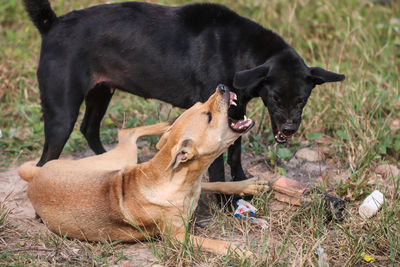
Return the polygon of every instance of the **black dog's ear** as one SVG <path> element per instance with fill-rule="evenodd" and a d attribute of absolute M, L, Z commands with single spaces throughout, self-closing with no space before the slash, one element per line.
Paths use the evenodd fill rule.
<path fill-rule="evenodd" d="M 269 69 L 266 65 L 261 65 L 254 68 L 247 70 L 240 71 L 235 74 L 233 84 L 235 88 L 240 89 L 249 89 L 253 88 L 259 84 L 263 79 L 265 79 L 268 73 Z"/>
<path fill-rule="evenodd" d="M 345 75 L 332 72 L 326 70 L 318 67 L 313 67 L 309 69 L 311 74 L 310 78 L 313 83 L 319 85 L 328 82 L 335 82 L 342 81 L 345 79 Z"/>

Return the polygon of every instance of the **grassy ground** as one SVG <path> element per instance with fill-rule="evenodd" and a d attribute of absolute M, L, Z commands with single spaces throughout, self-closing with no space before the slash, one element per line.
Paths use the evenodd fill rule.
<path fill-rule="evenodd" d="M 350 214 L 343 223 L 327 222 L 318 197 L 308 206 L 296 211 L 287 211 L 285 217 L 268 209 L 269 197 L 259 197 L 255 200 L 276 232 L 267 231 L 259 244 L 251 244 L 255 234 L 252 228 L 230 220 L 230 216 L 216 209 L 211 227 L 227 239 L 236 235 L 257 252 L 257 257 L 250 262 L 237 262 L 228 258 L 210 257 L 195 250 L 166 249 L 153 243 L 154 253 L 161 262 L 168 264 L 194 264 L 203 262 L 219 265 L 284 265 L 289 262 L 298 265 L 319 265 L 314 252 L 317 246 L 324 246 L 329 255 L 331 264 L 352 266 L 364 263 L 360 254 L 364 251 L 379 258 L 375 265 L 400 265 L 400 218 L 399 177 L 373 180 L 375 166 L 384 163 L 391 163 L 399 166 L 400 154 L 400 88 L 399 83 L 400 61 L 400 6 L 398 1 L 357 1 L 275 0 L 265 1 L 243 0 L 219 0 L 214 2 L 225 4 L 239 13 L 252 19 L 282 35 L 294 47 L 310 66 L 319 66 L 345 74 L 348 78 L 342 83 L 324 85 L 315 89 L 305 109 L 301 128 L 291 143 L 285 147 L 274 145 L 271 137 L 269 120 L 261 101 L 253 100 L 249 105 L 249 117 L 256 119 L 257 125 L 245 142 L 245 150 L 255 156 L 263 155 L 276 170 L 286 172 L 281 166 L 275 165 L 281 159 L 289 158 L 303 140 L 313 143 L 320 136 L 333 140 L 327 146 L 333 153 L 331 161 L 347 174 L 345 178 L 322 186 L 335 190 L 338 195 L 351 201 L 348 210 Z M 19 0 L 10 0 L 0 6 L 0 131 L 0 168 L 4 169 L 40 155 L 44 140 L 38 90 L 35 74 L 40 44 L 39 34 L 27 17 Z M 128 126 L 147 124 L 166 119 L 179 111 L 166 104 L 151 100 L 147 101 L 131 95 L 116 93 L 103 122 L 101 135 L 104 143 L 115 143 L 116 130 L 126 120 Z M 372 221 L 364 221 L 355 215 L 360 199 L 376 188 L 380 188 L 385 194 L 387 201 L 381 214 Z M 93 259 L 104 253 L 104 258 L 112 258 L 107 264 L 118 261 L 119 255 L 106 252 L 118 253 L 114 245 L 106 242 L 91 248 L 86 244 L 81 245 L 91 251 L 81 264 L 101 265 L 106 263 Z M 36 262 L 29 258 L 32 252 L 3 253 L 0 249 L 0 263 L 20 265 L 48 262 L 45 257 Z M 50 1 L 57 14 L 103 2 L 98 0 L 82 0 L 70 1 Z M 87 146 L 78 130 L 79 122 L 63 152 L 86 151 Z M 14 230 L 7 225 L 7 208 L 1 205 L 0 216 L 0 240 Z M 157 3 L 184 4 L 190 0 L 157 1 Z M 53 250 L 55 242 L 51 241 L 47 247 Z M 52 236 L 58 242 L 71 242 Z"/>

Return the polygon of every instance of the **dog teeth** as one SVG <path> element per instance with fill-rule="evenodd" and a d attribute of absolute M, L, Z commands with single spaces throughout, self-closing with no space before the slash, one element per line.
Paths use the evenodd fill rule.
<path fill-rule="evenodd" d="M 237 95 L 235 93 L 234 98 L 234 100 L 237 100 Z"/>
<path fill-rule="evenodd" d="M 238 105 L 234 102 L 236 101 L 232 101 L 231 105 L 232 103 L 232 105 L 236 106 Z"/>
<path fill-rule="evenodd" d="M 242 120 L 247 120 L 246 114 L 245 116 L 244 114 L 244 119 Z"/>

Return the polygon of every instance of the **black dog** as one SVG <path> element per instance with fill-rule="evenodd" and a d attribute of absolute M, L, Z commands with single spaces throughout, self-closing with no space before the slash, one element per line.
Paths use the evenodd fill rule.
<path fill-rule="evenodd" d="M 99 137 L 99 127 L 115 88 L 146 98 L 155 98 L 182 108 L 188 108 L 196 102 L 207 100 L 218 83 L 225 83 L 238 95 L 237 106 L 230 110 L 230 117 L 237 120 L 245 115 L 247 103 L 254 97 L 261 97 L 269 112 L 276 141 L 282 143 L 297 131 L 301 120 L 302 111 L 312 90 L 316 85 L 344 80 L 345 76 L 317 68 L 309 68 L 295 50 L 276 34 L 220 5 L 214 4 L 194 4 L 177 7 L 170 7 L 146 3 L 130 2 L 96 6 L 57 17 L 47 0 L 24 0 L 27 11 L 42 36 L 41 56 L 37 73 L 41 95 L 45 133 L 45 145 L 38 167 L 50 160 L 58 158 L 75 124 L 81 103 L 85 100 L 86 109 L 81 129 L 91 149 L 97 154 L 105 152 Z M 246 179 L 241 164 L 241 139 L 229 148 L 228 160 L 234 180 Z M 223 158 L 219 157 L 209 169 L 211 181 L 224 180 Z"/>

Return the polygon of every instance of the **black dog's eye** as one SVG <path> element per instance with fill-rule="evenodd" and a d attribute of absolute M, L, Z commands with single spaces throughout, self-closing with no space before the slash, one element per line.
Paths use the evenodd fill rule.
<path fill-rule="evenodd" d="M 207 112 L 208 119 L 208 123 L 210 123 L 212 119 L 212 116 L 211 112 Z"/>
<path fill-rule="evenodd" d="M 301 107 L 302 106 L 305 104 L 305 100 L 303 99 L 299 99 L 297 102 L 297 106 Z"/>
<path fill-rule="evenodd" d="M 277 96 L 273 96 L 272 99 L 275 103 L 280 104 L 281 100 L 281 98 Z"/>

